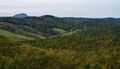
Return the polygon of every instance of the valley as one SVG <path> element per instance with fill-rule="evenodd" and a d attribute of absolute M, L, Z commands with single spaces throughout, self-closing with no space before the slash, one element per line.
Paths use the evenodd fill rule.
<path fill-rule="evenodd" d="M 92 18 L 84 18 L 58 17 L 50 15 L 44 15 L 40 17 L 29 16 L 21 17 L 4 17 L 0 18 L 0 69 L 119 69 L 120 67 L 120 18 Z"/>

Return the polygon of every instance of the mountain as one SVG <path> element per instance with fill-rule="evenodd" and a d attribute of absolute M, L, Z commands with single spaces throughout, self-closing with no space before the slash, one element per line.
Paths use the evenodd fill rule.
<path fill-rule="evenodd" d="M 12 17 L 16 18 L 22 18 L 27 17 L 29 16 L 25 13 L 19 13 L 21 14 L 17 14 Z"/>
<path fill-rule="evenodd" d="M 68 31 L 72 28 L 74 28 L 71 26 L 74 26 L 74 23 L 69 22 L 63 19 L 64 18 L 59 18 L 54 16 L 48 15 L 43 15 L 45 16 L 37 17 L 31 17 L 21 18 L 23 19 L 19 18 L 8 17 L 6 18 L 1 18 L 0 21 L 3 22 L 16 25 L 19 26 L 24 26 L 28 28 L 23 30 L 25 30 L 29 31 L 30 33 L 31 30 L 27 30 L 29 28 L 31 28 L 37 31 L 37 33 L 41 33 L 42 35 L 47 36 L 55 35 L 59 34 L 59 32 L 54 30 L 53 29 L 53 28 L 62 29 L 63 31 L 63 29 L 67 31 Z M 33 31 L 31 32 L 36 32 L 34 31 L 32 30 Z"/>
<path fill-rule="evenodd" d="M 6 33 L 12 34 L 10 35 L 16 34 L 17 38 L 20 38 L 17 36 L 21 35 L 23 36 L 21 37 L 26 39 L 26 37 L 31 38 L 36 38 L 38 39 L 42 37 L 42 38 L 45 37 L 49 37 L 53 36 L 64 35 L 75 32 L 81 32 L 83 34 L 91 36 L 104 36 L 115 35 L 119 36 L 120 34 L 119 29 L 120 31 L 120 19 L 118 18 L 103 18 L 99 19 L 95 18 L 96 19 L 90 18 L 62 18 L 50 15 L 44 15 L 40 17 L 28 17 L 30 16 L 23 18 L 19 17 L 15 18 L 16 17 L 10 17 L 0 18 L 0 31 L 1 29 L 3 33 L 3 31 L 3 30 L 7 32 L 4 32 L 4 33 L 8 32 Z M 8 35 L 6 36 L 4 35 L 6 37 L 8 37 Z M 4 34 L 0 34 L 2 35 Z"/>

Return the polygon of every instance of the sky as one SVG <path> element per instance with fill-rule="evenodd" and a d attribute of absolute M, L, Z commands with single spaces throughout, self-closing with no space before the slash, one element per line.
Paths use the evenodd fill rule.
<path fill-rule="evenodd" d="M 18 13 L 26 13 L 31 16 L 37 16 L 48 15 L 52 15 L 62 17 L 94 17 L 92 18 L 96 17 L 98 18 L 109 17 L 113 17 L 120 18 L 120 0 L 0 0 L 0 16 L 12 16 Z"/>

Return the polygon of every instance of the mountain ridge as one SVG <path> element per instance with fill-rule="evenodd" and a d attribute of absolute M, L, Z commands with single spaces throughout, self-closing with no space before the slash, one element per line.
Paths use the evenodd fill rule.
<path fill-rule="evenodd" d="M 18 18 L 10 17 L 0 18 L 0 29 L 3 29 L 9 31 L 13 33 L 27 36 L 29 39 L 29 37 L 38 38 L 42 36 L 47 37 L 57 35 L 62 35 L 67 34 L 63 32 L 66 31 L 68 33 L 76 32 L 78 31 L 85 34 L 93 36 L 99 35 L 99 36 L 103 35 L 107 36 L 105 35 L 111 35 L 116 34 L 114 35 L 119 35 L 120 33 L 116 31 L 119 31 L 120 23 L 120 19 L 118 18 L 106 18 L 100 19 L 84 18 L 63 18 L 50 15 L 44 15 L 40 17 L 34 17 L 30 16 L 22 18 Z"/>
<path fill-rule="evenodd" d="M 24 18 L 29 16 L 25 13 L 18 13 L 20 14 L 16 14 L 12 17 L 17 18 Z"/>

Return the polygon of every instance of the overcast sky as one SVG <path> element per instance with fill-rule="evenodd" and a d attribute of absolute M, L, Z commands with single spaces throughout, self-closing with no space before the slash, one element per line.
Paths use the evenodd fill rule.
<path fill-rule="evenodd" d="M 74 17 L 120 17 L 120 0 L 0 0 L 0 16 L 11 16 L 17 13 L 26 13 L 31 16 L 39 16 L 48 14 L 51 15 L 63 17 L 69 17 L 67 16 Z"/>

